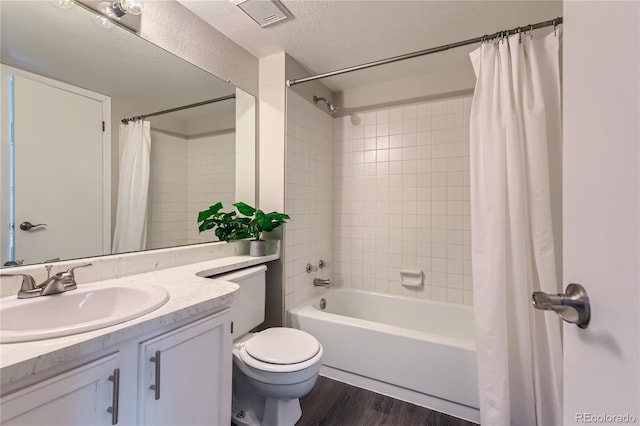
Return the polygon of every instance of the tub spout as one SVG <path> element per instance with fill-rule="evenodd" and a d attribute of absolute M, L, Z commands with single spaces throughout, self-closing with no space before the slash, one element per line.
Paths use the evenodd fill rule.
<path fill-rule="evenodd" d="M 313 284 L 315 285 L 313 286 L 319 286 L 329 288 L 331 287 L 331 281 L 330 279 L 326 279 L 314 278 Z"/>

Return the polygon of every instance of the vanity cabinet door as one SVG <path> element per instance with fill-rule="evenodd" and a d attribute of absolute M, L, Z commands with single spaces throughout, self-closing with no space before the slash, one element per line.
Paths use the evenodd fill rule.
<path fill-rule="evenodd" d="M 139 375 L 139 423 L 143 425 L 230 425 L 231 399 L 232 345 L 230 325 L 231 319 L 230 309 L 221 312 L 146 341 L 140 344 Z"/>
<path fill-rule="evenodd" d="M 117 353 L 99 359 L 3 397 L 0 402 L 1 408 L 0 422 L 4 425 L 63 425 L 68 426 L 109 425 L 114 424 L 113 397 L 118 394 L 114 390 L 114 371 L 119 368 L 120 363 L 119 354 Z"/>

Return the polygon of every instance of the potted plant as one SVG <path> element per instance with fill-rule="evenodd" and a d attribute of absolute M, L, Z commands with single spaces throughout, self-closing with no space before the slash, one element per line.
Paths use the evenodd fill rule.
<path fill-rule="evenodd" d="M 242 219 L 249 219 L 247 227 L 247 231 L 253 239 L 250 243 L 250 256 L 264 256 L 266 252 L 265 241 L 261 239 L 263 232 L 270 232 L 277 228 L 291 218 L 285 213 L 274 212 L 266 213 L 259 209 L 257 209 L 242 202 L 237 202 L 234 205 L 240 214 L 246 217 Z"/>
<path fill-rule="evenodd" d="M 291 218 L 286 214 L 276 212 L 266 213 L 243 202 L 232 204 L 242 216 L 238 215 L 235 211 L 227 212 L 222 211 L 223 206 L 221 201 L 198 213 L 199 233 L 213 228 L 216 236 L 219 240 L 227 242 L 240 239 L 253 238 L 249 246 L 251 256 L 264 256 L 266 252 L 265 242 L 262 238 L 262 233 L 272 231 Z"/>
<path fill-rule="evenodd" d="M 249 238 L 251 235 L 248 231 L 248 226 L 251 220 L 246 217 L 241 217 L 237 215 L 235 211 L 226 213 L 222 211 L 223 206 L 220 201 L 206 210 L 199 212 L 198 216 L 199 228 L 199 233 L 215 228 L 214 232 L 218 240 L 228 242 L 234 240 Z"/>

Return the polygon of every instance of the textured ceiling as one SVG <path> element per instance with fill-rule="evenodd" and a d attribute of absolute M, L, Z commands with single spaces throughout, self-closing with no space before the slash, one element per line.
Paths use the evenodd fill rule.
<path fill-rule="evenodd" d="M 320 73 L 454 42 L 498 31 L 554 18 L 562 13 L 562 1 L 485 1 L 315 0 L 285 0 L 281 1 L 295 18 L 261 29 L 230 0 L 177 0 L 182 4 L 258 58 L 285 51 L 313 74 Z M 470 47 L 373 69 L 324 80 L 325 85 L 335 91 L 428 72 L 462 63 L 468 64 L 468 52 L 474 48 Z"/>

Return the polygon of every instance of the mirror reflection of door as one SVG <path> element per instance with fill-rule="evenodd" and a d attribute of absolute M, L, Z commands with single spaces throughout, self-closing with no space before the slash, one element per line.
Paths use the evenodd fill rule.
<path fill-rule="evenodd" d="M 106 97 L 64 84 L 39 78 L 39 82 L 24 75 L 13 75 L 14 160 L 14 193 L 13 260 L 24 260 L 25 264 L 59 258 L 64 259 L 105 254 L 104 248 L 110 246 L 110 241 L 105 241 L 103 225 L 105 217 L 109 215 L 109 208 L 104 206 L 104 173 L 110 173 L 104 169 L 105 141 L 109 140 L 104 134 L 103 126 Z M 19 226 L 24 222 L 47 225 L 25 230 Z"/>

